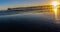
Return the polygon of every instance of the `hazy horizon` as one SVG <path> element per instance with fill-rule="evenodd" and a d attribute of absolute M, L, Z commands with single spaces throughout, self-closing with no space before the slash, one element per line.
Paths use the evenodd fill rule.
<path fill-rule="evenodd" d="M 24 7 L 29 6 L 27 7 L 31 6 L 35 6 L 46 5 L 51 5 L 49 4 L 53 1 L 56 1 L 54 0 L 0 0 L 0 10 L 6 9 L 9 8 L 20 7 Z M 60 1 L 60 0 L 55 0 L 58 1 Z"/>

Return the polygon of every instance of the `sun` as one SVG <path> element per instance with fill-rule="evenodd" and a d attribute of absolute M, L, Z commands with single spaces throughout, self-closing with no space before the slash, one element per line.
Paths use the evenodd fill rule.
<path fill-rule="evenodd" d="M 55 1 L 54 1 L 52 3 L 53 9 L 56 13 L 58 8 L 59 2 Z"/>
<path fill-rule="evenodd" d="M 55 1 L 53 2 L 52 3 L 52 4 L 54 7 L 59 5 L 60 4 L 56 1 Z"/>
<path fill-rule="evenodd" d="M 54 1 L 53 0 L 52 4 L 54 12 L 57 12 L 58 7 L 59 3 L 60 2 Z"/>
<path fill-rule="evenodd" d="M 59 2 L 55 1 L 53 3 L 52 1 L 53 11 L 54 11 L 55 19 L 58 19 L 58 8 Z"/>

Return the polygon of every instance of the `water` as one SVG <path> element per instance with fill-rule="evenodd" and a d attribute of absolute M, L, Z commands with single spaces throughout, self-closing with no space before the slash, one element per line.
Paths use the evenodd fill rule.
<path fill-rule="evenodd" d="M 0 11 L 0 29 L 4 29 L 6 31 L 9 29 L 16 31 L 13 29 L 16 29 L 17 31 L 21 31 L 19 30 L 23 31 L 21 30 L 30 32 L 33 31 L 40 31 L 40 32 L 44 30 L 45 31 L 60 31 L 60 27 L 59 24 L 58 24 L 55 22 L 59 20 L 56 20 L 55 15 L 53 12 L 40 12 L 40 13 L 32 11 Z"/>
<path fill-rule="evenodd" d="M 20 11 L 8 10 L 0 10 L 0 15 L 10 15 L 22 13 L 27 12 L 29 11 Z"/>

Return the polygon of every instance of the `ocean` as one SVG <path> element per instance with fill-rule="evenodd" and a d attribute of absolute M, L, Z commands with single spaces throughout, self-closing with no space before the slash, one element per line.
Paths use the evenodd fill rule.
<path fill-rule="evenodd" d="M 29 32 L 35 31 L 33 32 L 41 31 L 39 32 L 43 31 L 47 32 L 48 30 L 49 32 L 52 31 L 50 32 L 54 31 L 52 32 L 59 31 L 60 31 L 60 27 L 59 24 L 56 23 L 57 21 L 55 18 L 54 14 L 51 12 L 43 12 L 37 13 L 39 12 L 26 11 L 15 11 L 9 10 L 11 11 L 6 10 L 8 11 L 0 11 L 0 29 L 3 30 L 7 31 L 8 30 L 13 31 L 11 30 L 15 31 L 19 31 L 22 32 L 20 31 Z"/>
<path fill-rule="evenodd" d="M 6 15 L 17 14 L 22 12 L 24 11 L 16 11 L 12 10 L 14 11 L 10 10 L 2 10 L 4 11 L 0 10 L 0 15 Z"/>

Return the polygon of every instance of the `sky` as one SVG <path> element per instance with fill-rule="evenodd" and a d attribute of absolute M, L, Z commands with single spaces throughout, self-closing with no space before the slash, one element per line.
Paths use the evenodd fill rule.
<path fill-rule="evenodd" d="M 50 3 L 50 2 L 54 0 L 0 0 L 0 8 L 6 8 L 17 7 L 28 6 L 33 6 L 42 5 L 46 5 Z"/>

